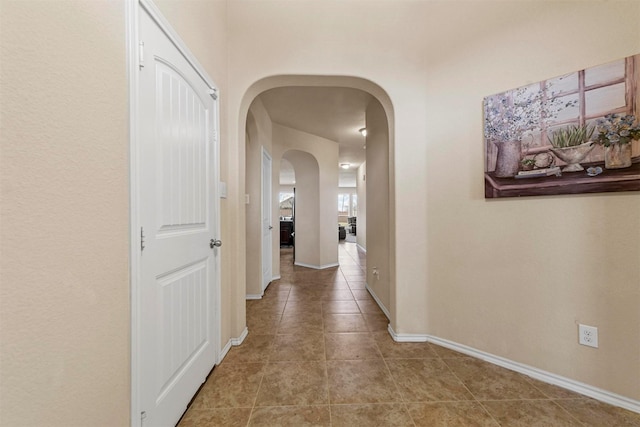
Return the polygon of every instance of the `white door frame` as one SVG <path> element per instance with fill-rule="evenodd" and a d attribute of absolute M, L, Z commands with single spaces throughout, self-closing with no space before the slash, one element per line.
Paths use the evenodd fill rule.
<path fill-rule="evenodd" d="M 131 387 L 131 426 L 137 427 L 141 426 L 140 385 L 140 351 L 139 347 L 140 307 L 140 288 L 141 284 L 140 253 L 141 242 L 139 210 L 139 142 L 137 137 L 139 118 L 137 113 L 139 92 L 138 72 L 140 64 L 144 59 L 144 54 L 140 52 L 139 27 L 139 7 L 144 8 L 169 39 L 209 87 L 210 93 L 214 98 L 213 122 L 216 132 L 213 139 L 214 161 L 212 165 L 212 178 L 216 187 L 219 181 L 219 117 L 218 92 L 217 87 L 205 70 L 151 0 L 126 0 L 125 9 L 128 68 L 129 98 L 130 182 L 130 236 L 129 255 L 130 263 L 131 369 L 130 373 Z M 220 361 L 220 335 L 221 315 L 220 286 L 217 286 L 214 293 L 213 309 L 214 313 L 213 328 L 215 336 L 218 341 L 213 343 L 216 356 L 216 366 Z M 212 208 L 216 219 L 213 229 L 216 236 L 220 236 L 220 217 L 219 198 L 215 198 Z M 220 284 L 220 257 L 215 257 L 215 268 L 216 282 Z"/>
<path fill-rule="evenodd" d="M 261 270 L 261 289 L 263 294 L 268 285 L 272 281 L 273 275 L 273 267 L 272 263 L 273 257 L 273 245 L 272 247 L 273 237 L 272 233 L 273 227 L 273 213 L 272 209 L 273 191 L 272 178 L 271 180 L 272 170 L 272 157 L 264 147 L 261 147 L 261 214 L 261 257 L 262 261 Z M 265 234 L 264 226 L 265 210 L 265 205 L 268 205 L 267 212 L 270 220 L 268 225 L 269 229 L 268 248 L 265 247 L 266 243 L 264 238 Z M 268 161 L 269 167 L 268 179 L 265 183 L 265 161 Z M 265 184 L 270 188 L 268 196 L 268 200 L 265 200 Z M 265 263 L 268 267 L 269 277 L 265 277 Z M 265 258 L 265 253 L 269 256 Z"/>

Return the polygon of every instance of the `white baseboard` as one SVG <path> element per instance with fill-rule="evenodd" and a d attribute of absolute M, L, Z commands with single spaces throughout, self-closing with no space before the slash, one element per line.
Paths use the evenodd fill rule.
<path fill-rule="evenodd" d="M 390 314 L 388 310 L 380 300 L 375 293 L 369 286 L 365 281 L 365 286 L 367 290 L 373 298 L 385 315 L 389 320 L 390 318 Z"/>
<path fill-rule="evenodd" d="M 543 382 L 555 385 L 592 398 L 619 407 L 638 413 L 640 413 L 640 401 L 636 400 L 620 395 L 568 378 L 530 366 L 501 357 L 461 344 L 444 339 L 429 335 L 413 334 L 397 334 L 389 324 L 388 331 L 396 342 L 430 342 L 441 346 L 482 360 L 513 371 L 518 372 Z"/>
<path fill-rule="evenodd" d="M 220 352 L 220 353 L 216 362 L 216 366 L 220 364 L 229 351 L 232 346 L 231 341 L 232 340 L 229 340 Z"/>
<path fill-rule="evenodd" d="M 366 249 L 359 244 L 356 243 L 357 248 L 363 252 L 365 253 L 367 252 Z"/>
<path fill-rule="evenodd" d="M 237 346 L 241 344 L 248 335 L 248 329 L 246 326 L 241 334 L 238 338 L 231 338 L 226 344 L 219 354 L 218 359 L 216 365 L 220 364 L 231 348 L 233 346 Z"/>
<path fill-rule="evenodd" d="M 278 276 L 274 276 L 271 280 L 267 285 L 261 294 L 247 294 L 245 298 L 247 300 L 259 300 L 263 297 L 266 290 L 269 286 L 274 280 L 278 280 L 282 277 L 279 274 Z"/>
<path fill-rule="evenodd" d="M 319 270 L 328 268 L 337 267 L 339 266 L 339 263 L 333 263 L 320 266 L 312 265 L 304 263 L 302 263 L 295 261 L 294 265 L 308 268 L 315 269 Z"/>
<path fill-rule="evenodd" d="M 241 345 L 247 336 L 248 334 L 248 329 L 246 326 L 243 331 L 239 337 L 237 338 L 232 338 L 230 341 L 233 346 L 237 346 Z"/>

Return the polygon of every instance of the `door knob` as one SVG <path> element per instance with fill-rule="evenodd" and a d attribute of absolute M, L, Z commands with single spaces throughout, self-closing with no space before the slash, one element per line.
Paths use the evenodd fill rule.
<path fill-rule="evenodd" d="M 273 229 L 273 226 L 269 226 L 268 229 L 271 230 Z"/>
<path fill-rule="evenodd" d="M 223 246 L 222 245 L 222 241 L 220 240 L 215 239 L 211 239 L 210 242 L 210 248 L 219 247 Z"/>

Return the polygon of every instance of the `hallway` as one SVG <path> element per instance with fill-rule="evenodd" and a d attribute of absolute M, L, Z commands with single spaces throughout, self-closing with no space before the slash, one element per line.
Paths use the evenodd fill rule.
<path fill-rule="evenodd" d="M 281 279 L 270 284 L 262 300 L 247 300 L 247 320 L 249 334 L 242 345 L 231 349 L 224 361 L 213 372 L 179 425 L 183 427 L 198 426 L 512 426 L 640 426 L 640 415 L 598 402 L 559 388 L 429 343 L 395 343 L 387 331 L 387 319 L 365 288 L 365 256 L 353 243 L 341 242 L 339 246 L 340 267 L 320 271 L 292 266 L 292 250 L 282 250 Z"/>

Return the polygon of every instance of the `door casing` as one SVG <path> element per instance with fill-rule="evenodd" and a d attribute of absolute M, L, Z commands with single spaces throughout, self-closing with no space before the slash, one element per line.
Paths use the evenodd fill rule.
<path fill-rule="evenodd" d="M 211 95 L 217 99 L 218 93 L 217 86 L 156 6 L 151 0 L 125 0 L 125 14 L 128 69 L 129 100 L 130 184 L 130 243 L 129 248 L 130 270 L 130 313 L 131 357 L 130 368 L 131 390 L 131 426 L 138 427 L 142 424 L 140 393 L 140 297 L 141 275 L 140 263 L 141 233 L 139 212 L 140 208 L 139 157 L 138 125 L 139 89 L 138 74 L 139 66 L 144 54 L 140 49 L 139 20 L 139 9 L 144 8 L 168 38 L 209 87 Z M 217 100 L 214 104 L 213 124 L 216 131 L 213 136 L 214 161 L 211 176 L 216 186 L 219 181 L 219 136 L 217 132 L 219 128 L 219 106 Z M 221 309 L 220 285 L 214 291 L 214 326 L 214 335 L 220 339 Z M 215 235 L 220 237 L 220 212 L 219 199 L 214 199 L 212 208 L 217 221 L 213 226 Z M 221 342 L 215 342 L 216 366 L 221 360 Z M 216 280 L 220 284 L 220 257 L 215 257 Z"/>
<path fill-rule="evenodd" d="M 272 234 L 273 226 L 272 199 L 272 181 L 271 177 L 272 167 L 272 159 L 268 152 L 262 146 L 261 173 L 261 212 L 262 234 L 261 239 L 262 249 L 262 293 L 272 280 L 272 260 L 273 258 L 272 253 L 273 249 L 272 242 L 273 238 Z"/>

